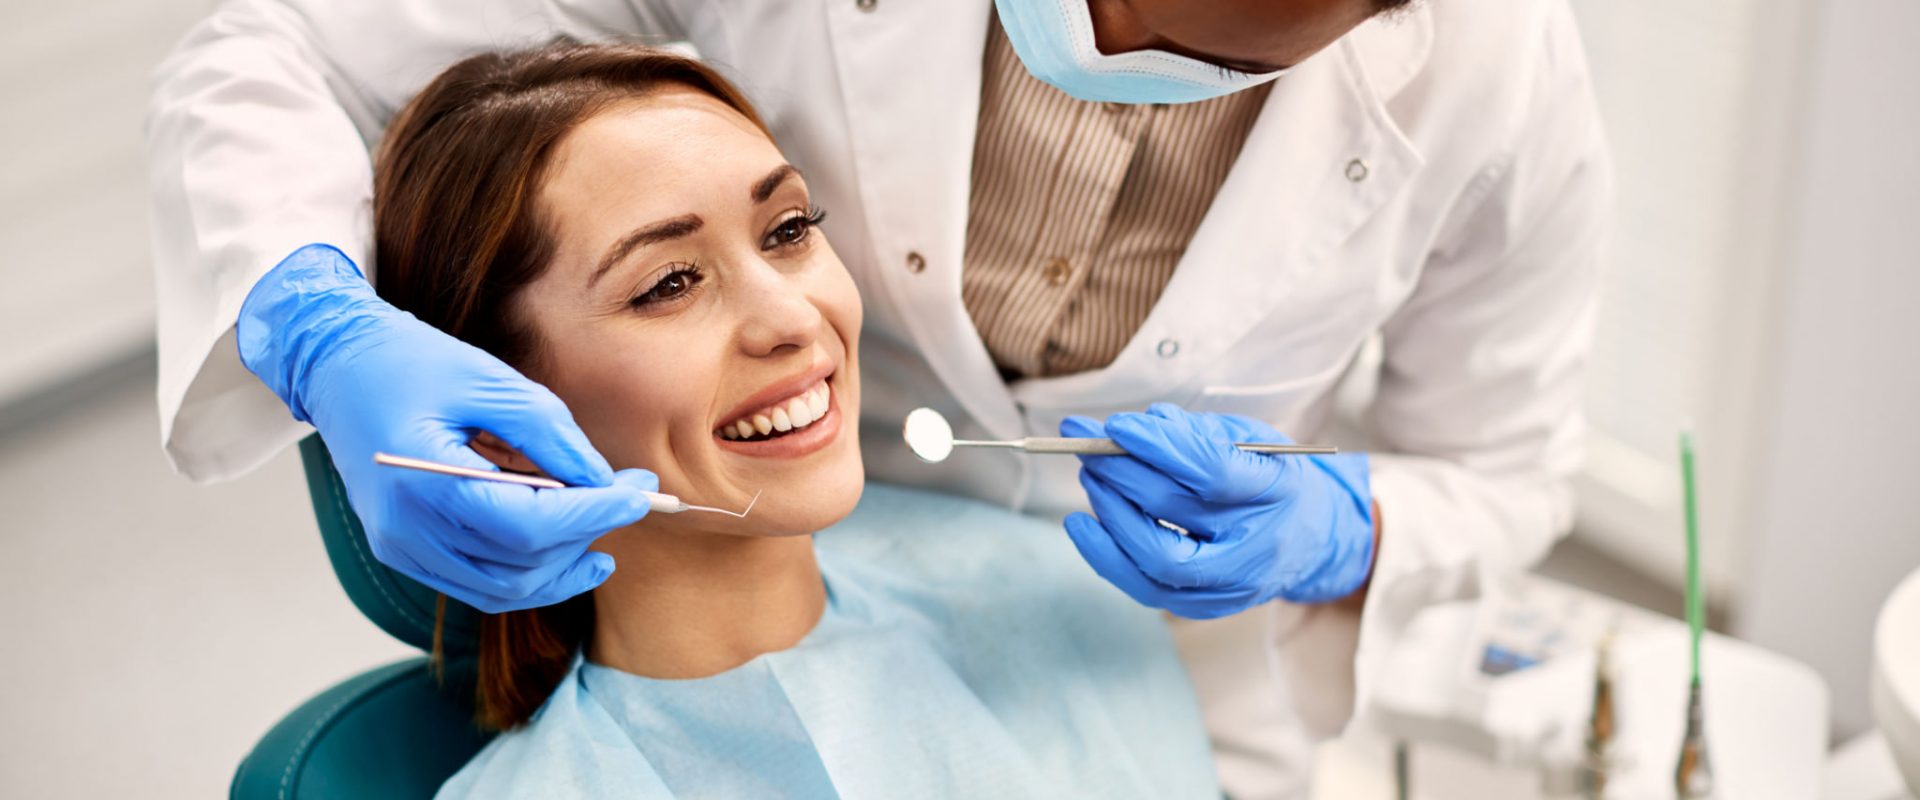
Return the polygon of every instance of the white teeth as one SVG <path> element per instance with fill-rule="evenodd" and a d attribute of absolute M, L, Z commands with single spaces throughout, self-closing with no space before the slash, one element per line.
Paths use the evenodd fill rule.
<path fill-rule="evenodd" d="M 724 439 L 741 440 L 751 439 L 758 435 L 764 436 L 773 432 L 785 432 L 805 427 L 823 418 L 830 406 L 830 389 L 823 383 L 817 386 L 763 412 L 720 426 L 718 432 Z"/>
<path fill-rule="evenodd" d="M 804 398 L 796 398 L 788 403 L 785 408 L 786 413 L 795 428 L 803 427 L 813 422 L 814 418 Z"/>

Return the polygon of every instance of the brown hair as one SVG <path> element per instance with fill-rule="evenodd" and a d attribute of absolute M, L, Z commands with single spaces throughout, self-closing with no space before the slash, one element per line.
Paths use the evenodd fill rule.
<path fill-rule="evenodd" d="M 704 91 L 767 130 L 745 96 L 717 72 L 695 60 L 645 46 L 560 44 L 531 50 L 473 56 L 450 67 L 401 110 L 390 126 L 375 163 L 374 216 L 378 291 L 387 301 L 447 333 L 525 370 L 535 362 L 539 346 L 513 311 L 516 295 L 546 269 L 554 241 L 536 200 L 551 154 L 568 132 L 609 105 L 672 84 Z M 593 630 L 592 596 L 583 595 L 553 607 L 483 616 L 478 639 L 476 717 L 483 726 L 502 730 L 524 723 L 552 692 Z M 442 614 L 435 624 L 434 663 L 443 665 Z"/>

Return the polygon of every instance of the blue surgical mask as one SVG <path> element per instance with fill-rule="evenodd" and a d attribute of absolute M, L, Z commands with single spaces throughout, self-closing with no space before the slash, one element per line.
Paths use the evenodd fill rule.
<path fill-rule="evenodd" d="M 994 0 L 1001 24 L 1021 61 L 1035 77 L 1081 100 L 1101 102 L 1178 104 L 1211 99 L 1265 83 L 1279 77 L 1286 69 L 1259 74 L 1240 72 L 1161 50 L 1141 50 L 1112 55 L 1100 53 L 1096 46 L 1088 0 Z"/>

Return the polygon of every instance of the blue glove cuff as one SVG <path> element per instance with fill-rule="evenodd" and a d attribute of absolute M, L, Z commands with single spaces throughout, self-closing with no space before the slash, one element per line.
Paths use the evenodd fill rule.
<path fill-rule="evenodd" d="M 350 325 L 371 306 L 391 308 L 378 298 L 360 268 L 343 252 L 330 244 L 314 243 L 294 251 L 259 280 L 243 302 L 236 323 L 236 337 L 241 362 L 287 404 L 295 420 L 311 422 L 301 392 L 317 362 L 340 337 L 340 330 Z"/>
<path fill-rule="evenodd" d="M 1293 583 L 1280 597 L 1290 602 L 1308 604 L 1330 602 L 1344 598 L 1364 586 L 1371 574 L 1374 554 L 1375 530 L 1368 458 L 1365 453 L 1347 453 L 1331 456 L 1312 456 L 1311 461 L 1330 481 L 1327 556 L 1313 573 Z"/>

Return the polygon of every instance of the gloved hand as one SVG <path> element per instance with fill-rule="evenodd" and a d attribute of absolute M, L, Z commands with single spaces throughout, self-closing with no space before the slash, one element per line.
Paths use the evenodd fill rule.
<path fill-rule="evenodd" d="M 308 245 L 293 253 L 262 278 L 243 303 L 236 329 L 241 361 L 286 403 L 296 419 L 312 422 L 325 440 L 377 558 L 390 567 L 489 614 L 554 604 L 598 586 L 615 569 L 612 557 L 586 549 L 599 535 L 641 519 L 650 506 L 641 492 L 658 489 L 657 477 L 642 469 L 615 471 L 591 446 L 559 398 L 497 359 L 416 319 L 379 298 L 351 260 L 330 245 Z M 570 488 L 543 489 L 383 467 L 370 460 L 376 450 L 482 469 L 494 468 L 467 444 L 480 429 L 496 435 Z"/>
<path fill-rule="evenodd" d="M 1298 603 L 1328 602 L 1347 596 L 1365 584 L 1372 567 L 1374 528 L 1366 455 L 1303 456 L 1250 453 L 1231 446 L 1235 442 L 1291 443 L 1267 424 L 1242 416 L 1192 413 L 1163 402 L 1142 413 L 1115 414 L 1103 425 L 1087 417 L 1069 417 L 1061 426 L 1062 436 L 1109 436 L 1129 452 L 1124 456 L 1082 456 L 1081 480 L 1096 516 L 1075 512 L 1064 521 L 1069 536 L 1095 571 L 1140 603 L 1196 619 L 1226 616 L 1276 598 Z M 1186 529 L 1186 535 L 1159 524 L 1160 519 Z"/>

